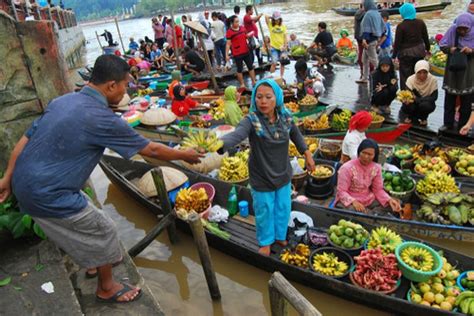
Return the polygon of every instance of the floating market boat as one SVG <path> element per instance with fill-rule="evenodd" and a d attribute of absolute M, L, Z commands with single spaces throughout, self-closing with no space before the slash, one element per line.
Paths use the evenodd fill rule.
<path fill-rule="evenodd" d="M 228 239 L 222 238 L 206 230 L 206 236 L 210 246 L 250 264 L 270 272 L 279 271 L 286 277 L 300 283 L 361 304 L 400 315 L 450 315 L 450 312 L 432 308 L 419 304 L 412 303 L 406 299 L 407 293 L 410 289 L 410 281 L 402 277 L 399 287 L 391 294 L 386 295 L 354 285 L 347 276 L 338 279 L 316 273 L 307 268 L 298 267 L 283 262 L 279 257 L 281 247 L 273 246 L 271 256 L 263 256 L 258 253 L 252 203 L 248 203 L 250 216 L 246 218 L 235 216 L 226 223 L 219 224 L 219 229 L 230 234 Z M 161 214 L 160 203 L 154 199 L 147 198 L 134 184 L 134 182 L 154 167 L 145 163 L 125 160 L 117 157 L 104 156 L 100 162 L 100 166 L 111 181 L 154 214 Z M 319 228 L 325 229 L 343 219 L 357 221 L 361 218 L 349 213 L 334 212 L 325 208 L 297 203 L 293 203 L 292 209 L 307 214 Z M 232 186 L 210 178 L 191 173 L 186 173 L 190 183 L 207 182 L 217 188 L 213 203 L 220 205 L 226 205 L 228 195 Z M 436 250 L 441 250 L 449 262 L 456 263 L 458 269 L 462 271 L 474 269 L 474 262 L 472 258 L 431 244 L 425 243 Z M 238 192 L 239 199 L 251 201 L 250 189 L 239 187 Z M 176 223 L 178 228 L 190 234 L 189 225 L 183 221 L 178 219 Z M 413 238 L 402 235 L 403 240 L 413 240 Z M 373 226 L 366 224 L 364 228 L 371 230 Z"/>
<path fill-rule="evenodd" d="M 331 8 L 334 12 L 340 15 L 347 16 L 354 16 L 358 9 L 361 2 L 350 2 L 341 7 Z M 447 6 L 451 4 L 451 1 L 443 1 L 438 3 L 419 5 L 416 6 L 416 11 L 417 13 L 437 11 L 444 10 Z M 394 7 L 392 8 L 387 8 L 379 9 L 380 13 L 382 11 L 388 12 L 390 16 L 391 15 L 399 15 L 399 7 Z M 395 1 L 389 1 L 389 3 Z M 385 0 L 384 3 L 387 3 Z"/>

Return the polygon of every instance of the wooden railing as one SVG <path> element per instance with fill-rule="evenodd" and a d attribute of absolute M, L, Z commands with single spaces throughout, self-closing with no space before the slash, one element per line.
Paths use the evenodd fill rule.
<path fill-rule="evenodd" d="M 74 12 L 69 9 L 63 9 L 57 6 L 53 7 L 48 6 L 42 7 L 34 0 L 22 0 L 18 1 L 10 0 L 0 0 L 0 10 L 4 11 L 11 16 L 17 21 L 34 20 L 55 20 L 59 29 L 62 29 L 77 26 L 77 21 Z"/>

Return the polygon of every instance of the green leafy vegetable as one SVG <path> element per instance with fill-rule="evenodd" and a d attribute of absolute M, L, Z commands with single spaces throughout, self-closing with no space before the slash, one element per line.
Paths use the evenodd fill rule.
<path fill-rule="evenodd" d="M 12 279 L 11 277 L 8 277 L 2 280 L 0 280 L 0 287 L 6 286 L 6 285 L 10 284 Z"/>

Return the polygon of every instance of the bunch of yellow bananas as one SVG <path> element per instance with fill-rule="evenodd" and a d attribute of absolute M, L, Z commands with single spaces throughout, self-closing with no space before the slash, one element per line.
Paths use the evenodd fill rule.
<path fill-rule="evenodd" d="M 212 115 L 213 119 L 218 120 L 223 119 L 225 118 L 224 101 L 224 100 L 220 98 L 214 101 L 215 106 L 211 107 L 209 114 Z"/>
<path fill-rule="evenodd" d="M 310 251 L 308 246 L 304 244 L 298 244 L 293 250 L 288 248 L 284 249 L 280 255 L 280 259 L 284 262 L 293 265 L 306 268 L 308 267 L 309 257 Z"/>
<path fill-rule="evenodd" d="M 436 193 L 446 193 L 444 192 L 460 193 L 460 190 L 456 184 L 455 179 L 451 176 L 442 171 L 431 171 L 426 174 L 425 178 L 421 180 L 417 183 L 416 188 L 417 192 L 424 195 L 428 195 Z"/>
<path fill-rule="evenodd" d="M 327 114 L 323 114 L 320 118 L 316 119 L 316 120 L 308 118 L 305 118 L 303 122 L 304 128 L 310 130 L 315 130 L 326 129 L 330 127 L 329 120 L 329 118 Z"/>
<path fill-rule="evenodd" d="M 340 261 L 338 257 L 333 253 L 324 252 L 317 254 L 313 258 L 313 269 L 317 272 L 325 275 L 332 276 L 340 276 L 344 274 L 349 268 L 346 262 Z"/>
<path fill-rule="evenodd" d="M 432 270 L 434 265 L 434 259 L 432 254 L 427 250 L 423 248 L 419 247 L 407 247 L 402 250 L 400 255 L 402 260 L 408 265 L 413 268 L 421 271 L 428 272 Z"/>
<path fill-rule="evenodd" d="M 210 132 L 206 135 L 203 130 L 196 132 L 190 132 L 189 136 L 185 137 L 181 143 L 181 148 L 190 148 L 198 150 L 203 150 L 206 152 L 215 152 L 223 146 L 223 141 L 219 140 L 214 132 Z"/>
<path fill-rule="evenodd" d="M 248 163 L 245 159 L 245 154 L 242 154 L 242 157 L 236 156 L 231 157 L 227 157 L 222 160 L 222 164 L 219 170 L 219 179 L 223 181 L 234 182 L 246 179 L 249 177 Z"/>
<path fill-rule="evenodd" d="M 180 211 L 184 210 L 189 213 L 194 210 L 195 212 L 199 213 L 203 212 L 209 208 L 210 204 L 209 198 L 204 188 L 202 188 L 195 190 L 189 188 L 185 188 L 180 190 L 177 195 L 176 199 L 175 208 Z"/>
<path fill-rule="evenodd" d="M 397 100 L 398 100 L 403 103 L 410 104 L 408 103 L 413 103 L 415 99 L 414 98 L 413 93 L 409 90 L 400 90 L 397 94 Z"/>

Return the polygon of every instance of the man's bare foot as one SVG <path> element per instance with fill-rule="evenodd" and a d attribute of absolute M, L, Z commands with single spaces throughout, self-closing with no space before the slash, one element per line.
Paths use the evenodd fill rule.
<path fill-rule="evenodd" d="M 130 302 L 136 299 L 141 293 L 141 289 L 138 287 L 133 287 L 127 284 L 114 282 L 111 288 L 107 290 L 101 289 L 99 286 L 96 292 L 96 295 L 99 300 L 103 300 L 113 302 Z"/>
<path fill-rule="evenodd" d="M 270 246 L 262 246 L 264 247 L 260 247 L 258 251 L 259 253 L 263 255 L 268 256 L 270 255 Z"/>

